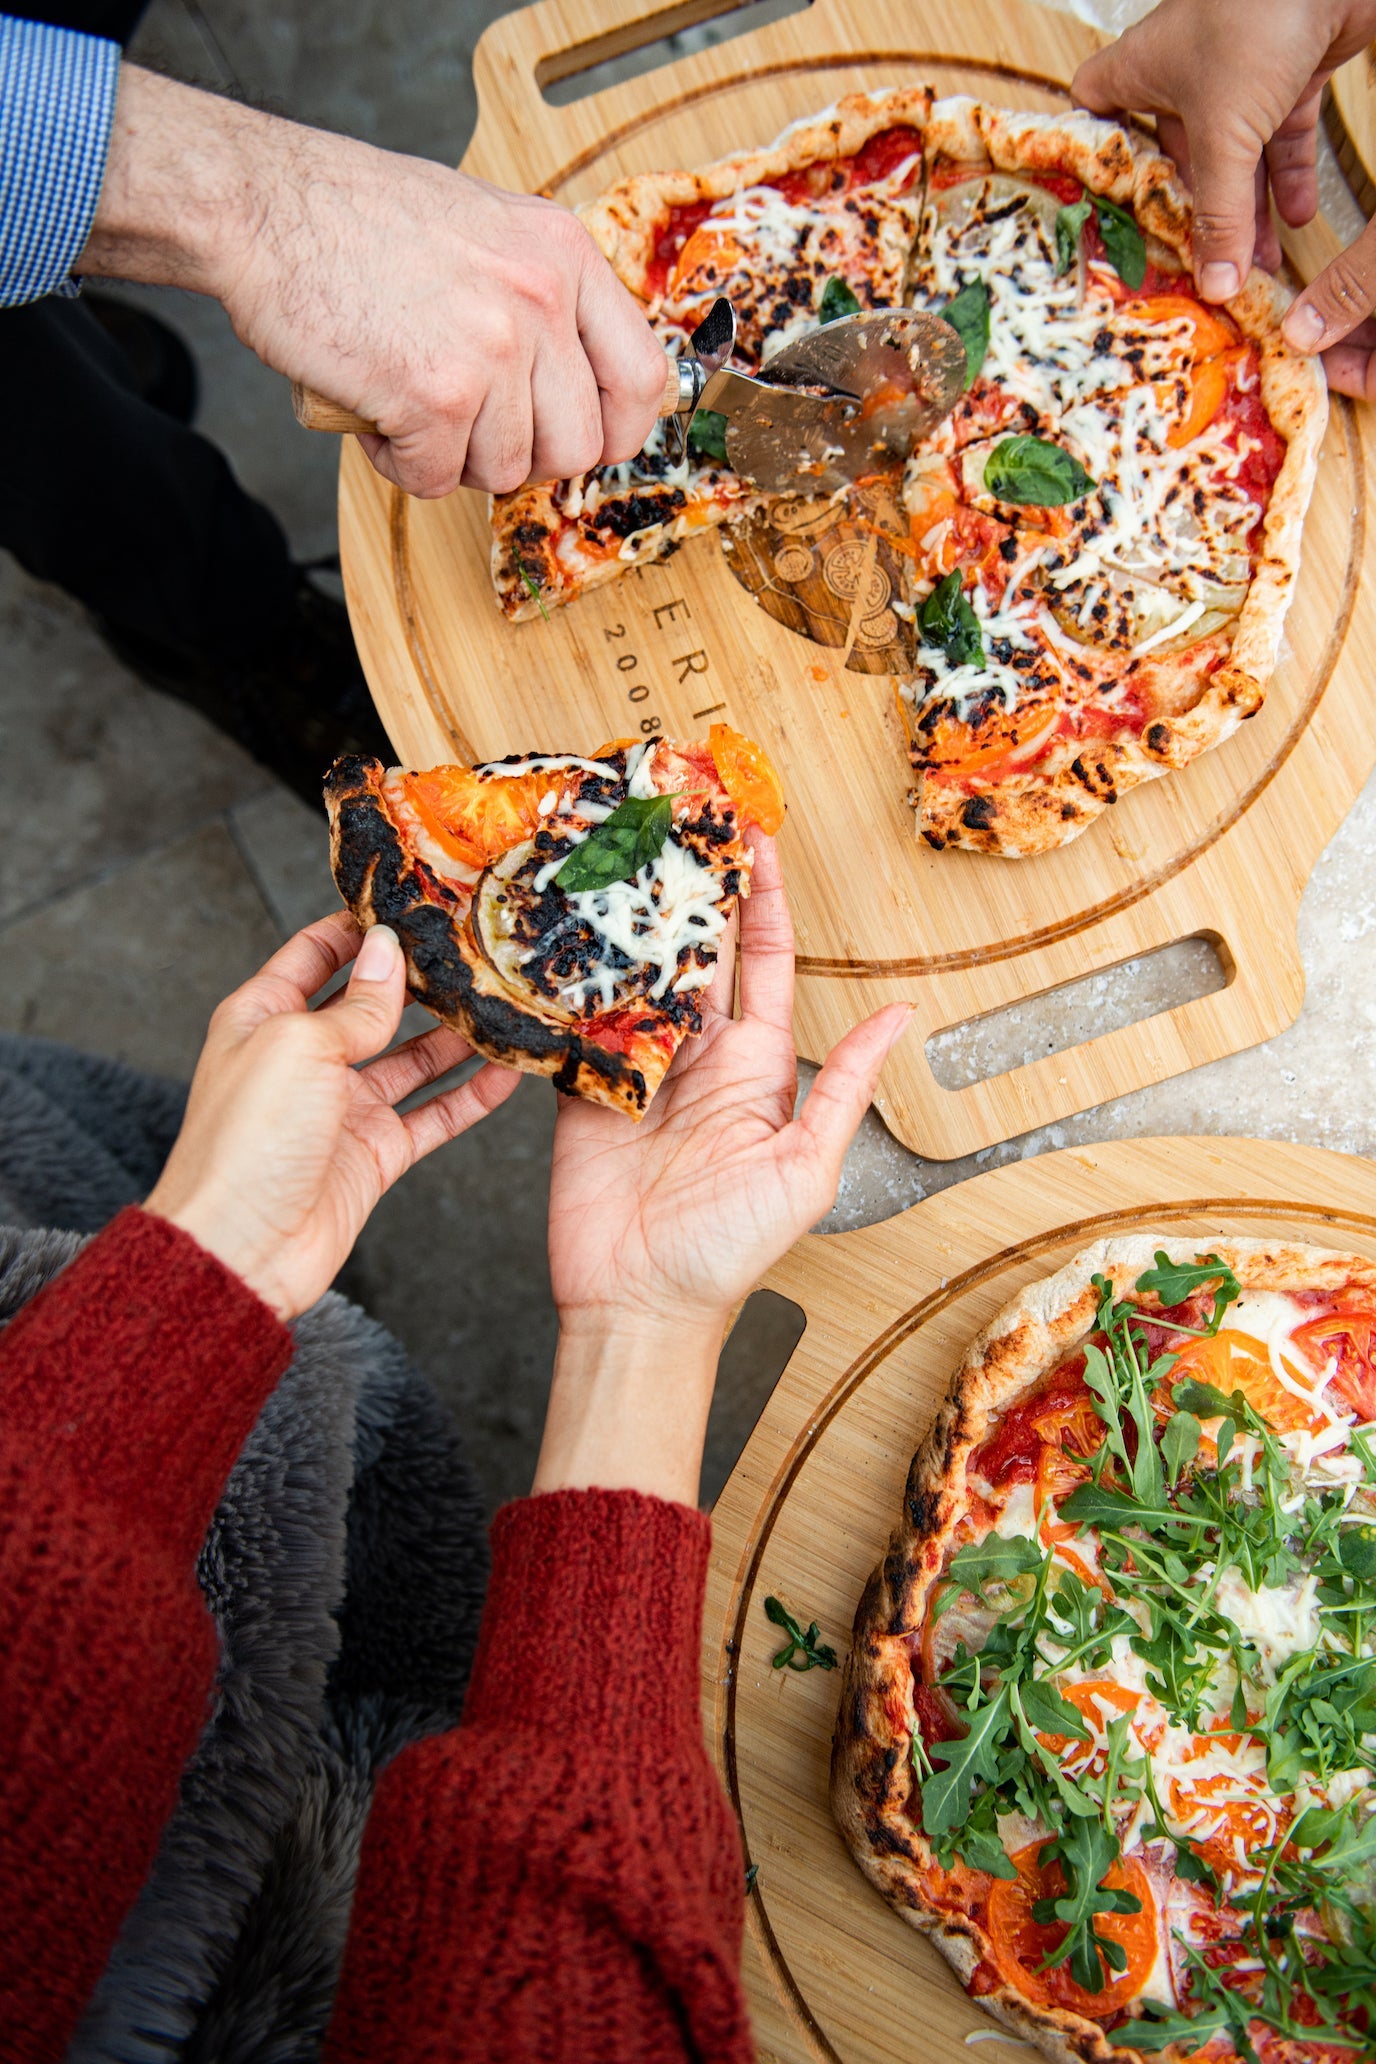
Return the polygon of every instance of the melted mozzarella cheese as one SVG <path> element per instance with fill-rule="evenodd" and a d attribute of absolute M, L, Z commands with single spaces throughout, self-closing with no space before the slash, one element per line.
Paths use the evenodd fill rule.
<path fill-rule="evenodd" d="M 715 950 L 726 922 L 726 912 L 718 906 L 722 879 L 671 832 L 658 856 L 630 880 L 568 895 L 569 911 L 597 934 L 600 940 L 633 963 L 654 965 L 658 972 L 647 993 L 652 1000 L 660 1000 L 672 989 L 681 992 L 703 987 L 712 979 Z M 581 1011 L 595 994 L 601 1009 L 613 1004 L 621 976 L 603 960 L 567 988 L 567 1001 Z M 707 951 L 708 965 L 687 962 L 680 970 L 679 955 L 690 947 Z"/>

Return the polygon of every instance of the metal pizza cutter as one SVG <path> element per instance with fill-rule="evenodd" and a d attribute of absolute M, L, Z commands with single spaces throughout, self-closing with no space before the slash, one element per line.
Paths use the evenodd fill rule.
<path fill-rule="evenodd" d="M 955 330 L 937 315 L 910 309 L 892 309 L 845 316 L 803 335 L 767 361 L 757 378 L 733 370 L 728 363 L 735 345 L 736 319 L 730 301 L 719 297 L 690 340 L 690 353 L 671 363 L 661 415 L 672 417 L 682 451 L 689 424 L 700 410 L 724 415 L 726 456 L 734 470 L 769 493 L 803 490 L 824 495 L 884 466 L 898 464 L 950 413 L 966 387 L 966 347 Z"/>

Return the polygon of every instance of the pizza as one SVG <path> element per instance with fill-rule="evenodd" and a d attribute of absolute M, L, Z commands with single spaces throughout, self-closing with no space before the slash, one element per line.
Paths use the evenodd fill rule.
<path fill-rule="evenodd" d="M 589 755 L 533 754 L 480 765 L 411 771 L 352 756 L 335 762 L 325 785 L 335 882 L 360 927 L 386 922 L 402 941 L 410 993 L 487 1057 L 525 1072 L 551 1075 L 557 1088 L 641 1118 L 684 1039 L 701 1029 L 702 1002 L 737 898 L 748 893 L 751 859 L 744 828 L 777 829 L 784 811 L 778 780 L 760 748 L 725 725 L 714 725 L 707 741 L 620 740 Z"/>
<path fill-rule="evenodd" d="M 1290 352 L 1279 334 L 1289 290 L 1256 269 L 1226 308 L 1201 303 L 1190 279 L 1190 202 L 1172 165 L 1140 134 L 1083 113 L 1032 116 L 907 88 L 854 96 L 788 130 L 771 150 L 743 153 L 700 170 L 633 176 L 582 209 L 583 220 L 674 356 L 718 293 L 730 295 L 739 316 L 738 364 L 750 372 L 831 313 L 906 304 L 944 314 L 965 341 L 970 382 L 954 414 L 910 457 L 901 488 L 907 531 L 896 541 L 909 658 L 894 687 L 917 830 L 930 845 L 1018 857 L 1066 844 L 1131 787 L 1189 763 L 1257 711 L 1275 664 L 1328 407 L 1321 367 Z M 694 532 L 752 518 L 770 503 L 728 468 L 720 427 L 698 418 L 680 460 L 660 424 L 641 458 L 568 481 L 529 486 L 493 501 L 493 577 L 503 611 L 518 620 L 676 550 Z"/>
<path fill-rule="evenodd" d="M 868 1878 L 905 1919 L 934 1939 L 974 1999 L 1052 2058 L 1100 2063 L 1163 2055 L 1174 2064 L 1331 2064 L 1372 2053 L 1376 2020 L 1376 1265 L 1347 1254 L 1253 1240 L 1198 1244 L 1137 1238 L 1098 1244 L 1023 1292 L 973 1343 L 908 1477 L 901 1522 L 859 1603 L 833 1747 L 832 1804 L 848 1845 Z"/>

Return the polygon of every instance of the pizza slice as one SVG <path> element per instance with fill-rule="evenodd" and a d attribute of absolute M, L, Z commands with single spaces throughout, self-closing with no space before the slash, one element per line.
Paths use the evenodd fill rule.
<path fill-rule="evenodd" d="M 752 372 L 785 344 L 833 313 L 901 304 L 921 201 L 922 127 L 932 97 L 926 88 L 847 97 L 825 115 L 795 125 L 770 149 L 736 155 L 696 171 L 641 175 L 625 180 L 579 212 L 626 285 L 639 297 L 670 355 L 682 355 L 689 335 L 719 294 L 728 294 L 738 311 L 737 365 Z M 639 458 L 564 482 L 531 484 L 492 501 L 492 578 L 503 613 L 518 621 L 672 552 L 691 535 L 749 513 L 764 499 L 726 465 L 721 419 L 697 418 L 686 458 L 674 456 L 661 422 Z"/>
<path fill-rule="evenodd" d="M 929 118 L 927 196 L 910 293 L 915 303 L 944 311 L 966 340 L 972 382 L 956 413 L 910 461 L 904 491 L 913 531 L 919 664 L 900 685 L 919 831 L 929 842 L 1015 857 L 1062 845 L 1125 791 L 1216 746 L 1261 705 L 1298 568 L 1299 536 L 1327 414 L 1321 371 L 1290 354 L 1278 335 L 1287 291 L 1260 272 L 1225 310 L 1198 301 L 1189 270 L 1189 206 L 1170 166 L 1142 140 L 1089 116 L 1013 116 L 962 99 L 936 103 Z"/>
<path fill-rule="evenodd" d="M 326 782 L 334 876 L 344 901 L 361 926 L 387 922 L 402 940 L 411 993 L 489 1058 L 526 1072 L 551 1075 L 559 1089 L 641 1118 L 684 1038 L 700 1031 L 702 999 L 738 896 L 748 893 L 751 855 L 742 833 L 751 822 L 772 833 L 782 821 L 784 803 L 777 777 L 758 747 L 725 725 L 714 725 L 707 741 L 621 740 L 589 756 L 537 754 L 482 765 L 409 771 L 354 757 L 337 761 Z"/>
<path fill-rule="evenodd" d="M 1371 2052 L 1376 1961 L 1376 1548 L 1376 1268 L 1358 1256 L 1254 1239 L 1213 1244 L 1140 1238 L 1099 1243 L 1021 1293 L 969 1347 L 934 1426 L 912 1461 L 897 1530 L 858 1607 L 834 1740 L 831 1798 L 845 1838 L 866 1875 L 907 1921 L 933 1937 L 973 1998 L 1060 2064 L 1189 2064 L 1328 2064 Z"/>

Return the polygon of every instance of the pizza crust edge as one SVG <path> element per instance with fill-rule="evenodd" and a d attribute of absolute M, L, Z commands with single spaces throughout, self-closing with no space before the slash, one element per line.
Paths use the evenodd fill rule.
<path fill-rule="evenodd" d="M 332 872 L 343 901 L 362 929 L 385 922 L 398 934 L 406 962 L 409 994 L 491 1060 L 522 1072 L 550 1076 L 559 1091 L 624 1112 L 635 1121 L 643 1116 L 676 1051 L 656 1044 L 639 1062 L 583 1041 L 574 1030 L 539 1016 L 503 990 L 472 939 L 466 913 L 448 912 L 428 897 L 412 861 L 366 770 L 379 764 L 351 756 L 336 762 L 324 784 L 330 827 Z"/>
<path fill-rule="evenodd" d="M 919 1876 L 933 1861 L 931 1847 L 905 1811 L 909 1785 L 913 1671 L 903 1644 L 921 1628 L 930 1591 L 943 1566 L 947 1541 L 963 1510 L 965 1465 L 995 1420 L 1089 1331 L 1099 1299 L 1091 1280 L 1097 1272 L 1134 1280 L 1163 1251 L 1174 1261 L 1215 1253 L 1248 1288 L 1335 1288 L 1357 1281 L 1376 1294 L 1376 1264 L 1339 1250 L 1245 1238 L 1214 1240 L 1138 1236 L 1095 1242 L 1051 1275 L 1029 1283 L 970 1343 L 930 1430 L 913 1455 L 904 1490 L 902 1518 L 858 1602 L 843 1676 L 832 1750 L 830 1791 L 833 1813 L 847 1846 L 865 1876 L 905 1921 L 932 1938 L 963 1984 L 992 1948 L 978 1923 L 923 1906 Z M 1066 2009 L 1040 2008 L 1004 1984 L 973 2001 L 1059 2064 L 1143 2064 L 1140 2051 L 1113 2044 L 1100 2026 Z M 900 1730 L 888 1717 L 895 1699 L 903 1703 L 906 1725 Z"/>

